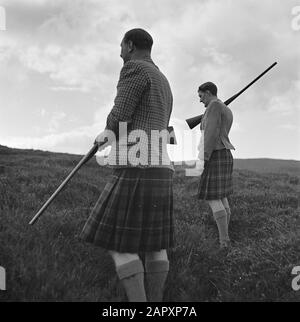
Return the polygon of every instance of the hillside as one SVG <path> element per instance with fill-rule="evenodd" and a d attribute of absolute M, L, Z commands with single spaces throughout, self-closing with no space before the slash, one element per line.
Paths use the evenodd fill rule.
<path fill-rule="evenodd" d="M 293 291 L 291 287 L 293 266 L 300 266 L 300 254 L 299 173 L 297 169 L 299 162 L 295 161 L 269 160 L 235 160 L 236 164 L 234 172 L 234 193 L 231 197 L 232 215 L 230 230 L 233 246 L 227 255 L 219 252 L 217 240 L 217 230 L 207 205 L 194 197 L 197 190 L 198 178 L 186 177 L 183 167 L 176 167 L 174 178 L 174 213 L 176 229 L 176 246 L 169 253 L 171 264 L 164 301 L 178 302 L 184 301 L 300 301 L 300 292 Z M 74 177 L 34 226 L 28 226 L 29 221 L 78 162 L 82 156 L 29 150 L 10 149 L 0 145 L 0 263 L 7 271 L 7 291 L 0 293 L 0 301 L 33 301 L 37 300 L 50 301 L 125 301 L 124 293 L 116 280 L 112 261 L 105 251 L 79 241 L 78 236 L 91 210 L 109 177 L 110 170 L 98 166 L 94 159 L 88 162 Z"/>
<path fill-rule="evenodd" d="M 246 170 L 255 171 L 261 173 L 277 172 L 280 173 L 284 172 L 285 173 L 289 173 L 297 175 L 300 175 L 300 161 L 290 160 L 284 160 L 270 159 L 264 158 L 266 159 L 234 159 L 234 169 Z"/>
<path fill-rule="evenodd" d="M 272 172 L 287 173 L 298 175 L 300 175 L 300 161 L 292 160 L 284 160 L 264 158 L 258 159 L 234 159 L 234 169 L 255 171 L 261 173 L 268 173 Z M 26 155 L 31 154 L 43 156 L 49 156 L 53 155 L 70 157 L 75 159 L 73 160 L 80 160 L 81 156 L 64 153 L 54 153 L 45 151 L 28 149 L 15 149 L 0 145 L 0 156 L 3 155 L 13 154 Z M 175 167 L 181 168 L 180 164 Z M 1 158 L 0 160 L 0 166 L 1 164 Z M 181 162 L 178 163 L 181 164 Z"/>

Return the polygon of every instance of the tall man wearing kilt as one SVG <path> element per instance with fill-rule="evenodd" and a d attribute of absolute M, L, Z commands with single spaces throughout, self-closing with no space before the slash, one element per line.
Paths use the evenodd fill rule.
<path fill-rule="evenodd" d="M 232 193 L 233 189 L 232 179 L 233 163 L 233 158 L 230 150 L 234 148 L 229 139 L 229 134 L 233 120 L 233 116 L 231 111 L 217 96 L 217 86 L 211 82 L 206 82 L 199 87 L 198 92 L 201 101 L 205 105 L 206 109 L 202 120 L 200 128 L 204 136 L 204 169 L 200 178 L 198 194 L 199 199 L 207 200 L 211 209 L 218 228 L 220 245 L 221 248 L 228 247 L 230 242 L 228 230 L 231 212 L 227 197 Z"/>
<path fill-rule="evenodd" d="M 114 260 L 116 272 L 124 287 L 129 301 L 162 301 L 163 291 L 169 268 L 167 249 L 173 246 L 173 192 L 172 188 L 174 168 L 169 159 L 166 149 L 167 140 L 161 137 L 157 140 L 157 135 L 162 133 L 166 135 L 173 104 L 172 93 L 167 79 L 154 63 L 151 58 L 151 50 L 153 42 L 151 35 L 143 29 L 132 29 L 125 34 L 121 44 L 121 57 L 124 62 L 117 87 L 117 93 L 113 107 L 107 118 L 106 129 L 95 138 L 99 145 L 107 139 L 112 146 L 109 158 L 109 165 L 114 167 L 114 171 L 110 181 L 106 185 L 83 229 L 81 236 L 84 240 L 108 250 Z M 121 133 L 120 124 L 126 124 L 126 133 Z M 145 266 L 139 256 L 142 252 L 145 256 Z M 111 139 L 111 132 L 116 139 Z"/>

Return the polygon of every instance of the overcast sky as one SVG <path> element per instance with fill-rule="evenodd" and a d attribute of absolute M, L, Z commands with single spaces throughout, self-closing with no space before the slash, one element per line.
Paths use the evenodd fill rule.
<path fill-rule="evenodd" d="M 0 5 L 6 12 L 6 30 L 0 31 L 0 144 L 15 147 L 84 154 L 89 150 L 96 136 L 104 129 L 106 117 L 113 105 L 119 73 L 123 63 L 120 57 L 120 43 L 125 32 L 130 29 L 138 27 L 146 29 L 154 38 L 152 58 L 169 80 L 174 96 L 174 103 L 171 124 L 175 126 L 179 145 L 169 151 L 174 159 L 191 159 L 196 153 L 196 147 L 199 134 L 197 130 L 189 131 L 184 119 L 204 113 L 204 107 L 198 102 L 197 87 L 205 81 L 213 81 L 219 86 L 219 99 L 226 100 L 245 86 L 276 60 L 279 64 L 230 105 L 234 115 L 234 125 L 229 137 L 236 148 L 234 158 L 255 158 L 300 159 L 300 18 L 296 7 L 300 1 L 284 0 L 108 0 L 0 0 Z"/>

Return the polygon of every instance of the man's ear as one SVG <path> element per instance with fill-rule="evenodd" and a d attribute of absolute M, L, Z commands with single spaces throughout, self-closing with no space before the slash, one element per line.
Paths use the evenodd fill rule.
<path fill-rule="evenodd" d="M 129 52 L 132 52 L 133 51 L 135 47 L 132 41 L 130 39 L 128 42 L 128 48 Z"/>

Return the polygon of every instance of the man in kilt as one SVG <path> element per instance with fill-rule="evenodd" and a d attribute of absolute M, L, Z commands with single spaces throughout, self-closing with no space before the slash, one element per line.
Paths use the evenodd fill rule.
<path fill-rule="evenodd" d="M 218 228 L 220 245 L 221 248 L 228 247 L 230 242 L 228 232 L 228 228 L 231 212 L 227 197 L 232 193 L 233 189 L 232 179 L 233 163 L 233 158 L 230 150 L 234 148 L 229 139 L 229 134 L 233 120 L 233 116 L 231 111 L 217 96 L 217 86 L 211 82 L 207 82 L 198 87 L 198 94 L 201 102 L 205 105 L 206 109 L 201 124 L 200 128 L 204 136 L 203 140 L 204 144 L 204 157 L 204 169 L 200 178 L 198 194 L 199 199 L 207 200 L 212 212 Z"/>
<path fill-rule="evenodd" d="M 151 50 L 153 42 L 151 35 L 143 29 L 132 29 L 125 34 L 121 44 L 121 57 L 124 62 L 117 87 L 117 92 L 113 107 L 107 118 L 105 130 L 97 136 L 96 141 L 100 146 L 107 138 L 111 146 L 110 159 L 110 165 L 114 168 L 111 180 L 107 183 L 83 229 L 81 236 L 84 240 L 108 250 L 114 261 L 117 274 L 123 285 L 129 301 L 162 301 L 164 286 L 169 270 L 169 263 L 167 253 L 167 249 L 173 246 L 173 192 L 172 187 L 174 170 L 166 151 L 167 140 L 161 134 L 166 134 L 172 109 L 173 100 L 171 90 L 167 79 L 151 59 Z M 126 123 L 126 133 L 119 128 Z M 144 254 L 145 262 L 141 261 L 140 254 Z M 116 140 L 111 139 L 111 132 L 115 136 Z M 158 133 L 160 138 L 156 140 Z"/>

